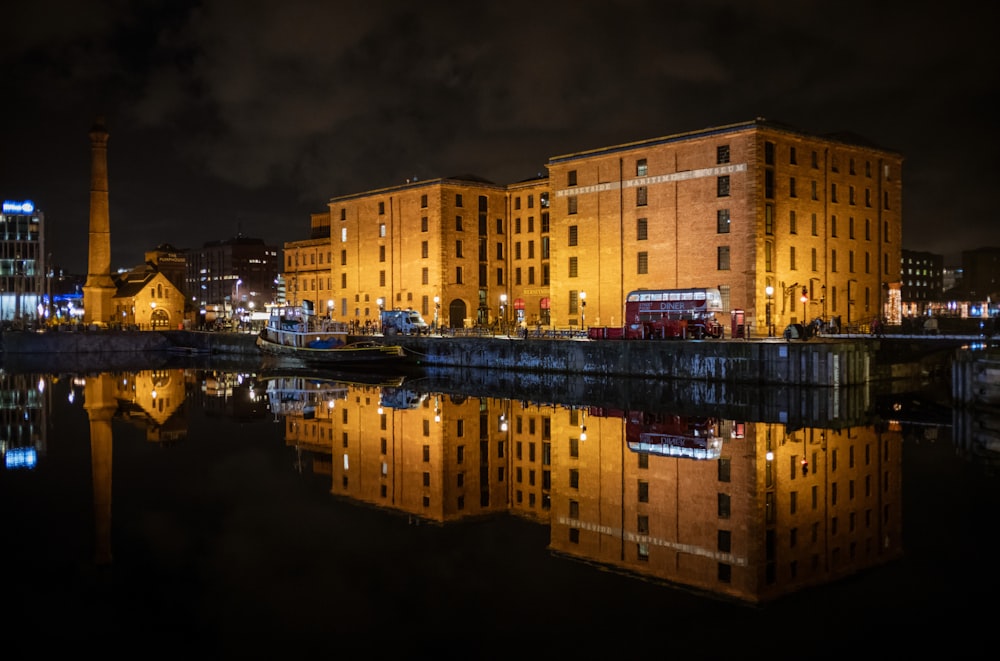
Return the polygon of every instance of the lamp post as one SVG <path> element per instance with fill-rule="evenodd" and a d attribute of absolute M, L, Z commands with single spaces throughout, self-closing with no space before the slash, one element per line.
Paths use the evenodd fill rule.
<path fill-rule="evenodd" d="M 328 315 L 328 319 L 332 320 L 332 312 L 334 304 L 333 300 L 332 299 L 328 299 L 327 304 Z"/>
<path fill-rule="evenodd" d="M 808 291 L 807 287 L 803 287 L 801 297 L 800 299 L 803 306 L 803 310 L 802 323 L 804 327 L 806 325 L 807 315 L 807 311 L 806 307 L 808 300 Z"/>
<path fill-rule="evenodd" d="M 770 284 L 765 287 L 766 301 L 766 316 L 765 318 L 768 335 L 768 337 L 773 337 L 774 333 L 772 325 L 771 308 L 774 289 Z"/>
<path fill-rule="evenodd" d="M 236 311 L 240 300 L 240 296 L 239 289 L 242 282 L 241 278 L 237 278 L 235 285 L 235 298 L 236 300 L 233 305 L 233 313 L 235 317 Z"/>
<path fill-rule="evenodd" d="M 581 303 L 581 329 L 586 330 L 585 314 L 586 312 L 586 292 L 581 290 L 579 296 Z"/>
<path fill-rule="evenodd" d="M 856 279 L 852 278 L 847 281 L 847 327 L 849 332 L 851 324 L 851 317 L 852 297 L 851 282 L 857 283 Z"/>
<path fill-rule="evenodd" d="M 439 320 L 440 299 L 439 296 L 434 296 L 434 303 L 435 307 L 433 323 L 433 328 L 435 332 L 437 332 Z"/>
<path fill-rule="evenodd" d="M 507 293 L 500 294 L 500 315 L 501 331 L 505 330 L 506 324 L 506 313 Z"/>
<path fill-rule="evenodd" d="M 384 299 L 380 296 L 377 300 L 377 304 L 379 312 L 377 329 L 378 328 L 378 332 L 381 332 L 382 314 L 384 307 Z M 367 310 L 366 315 L 367 317 Z"/>

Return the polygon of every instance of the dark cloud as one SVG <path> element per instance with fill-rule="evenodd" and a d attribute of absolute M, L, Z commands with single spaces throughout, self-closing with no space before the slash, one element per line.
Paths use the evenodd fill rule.
<path fill-rule="evenodd" d="M 141 261 L 143 251 L 165 241 L 188 248 L 243 232 L 279 244 L 306 236 L 310 213 L 322 210 L 331 196 L 390 185 L 404 180 L 473 173 L 503 184 L 537 175 L 553 155 L 766 116 L 812 132 L 851 131 L 904 154 L 904 247 L 956 255 L 963 249 L 1000 244 L 1000 231 L 986 209 L 985 194 L 998 173 L 992 153 L 998 68 L 989 21 L 978 13 L 922 2 L 844 3 L 685 1 L 468 2 L 188 0 L 74 2 L 39 0 L 12 6 L 0 55 L 7 87 L 0 187 L 5 198 L 31 197 L 47 214 L 56 262 L 83 271 L 89 199 L 89 126 L 98 113 L 108 118 L 113 258 L 123 267 Z"/>

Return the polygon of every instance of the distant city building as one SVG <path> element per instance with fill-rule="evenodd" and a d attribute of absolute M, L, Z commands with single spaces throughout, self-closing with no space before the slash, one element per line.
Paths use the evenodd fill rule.
<path fill-rule="evenodd" d="M 947 267 L 943 269 L 942 279 L 944 292 L 948 292 L 960 286 L 963 278 L 963 272 L 961 268 L 949 268 Z"/>
<path fill-rule="evenodd" d="M 901 296 L 904 316 L 923 315 L 929 307 L 929 303 L 941 300 L 944 290 L 944 259 L 943 255 L 926 252 L 913 251 L 903 249 L 902 254 L 901 275 L 902 279 Z"/>
<path fill-rule="evenodd" d="M 286 243 L 283 268 L 290 300 L 315 299 L 319 310 L 327 306 L 336 319 L 361 322 L 377 319 L 379 307 L 413 307 L 427 318 L 440 310 L 440 324 L 455 327 L 504 321 L 562 327 L 623 325 L 624 297 L 631 290 L 719 287 L 728 313 L 745 315 L 746 322 L 762 330 L 768 320 L 780 331 L 786 323 L 836 318 L 843 324 L 865 323 L 880 315 L 897 324 L 901 316 L 902 156 L 850 135 L 815 136 L 762 119 L 553 157 L 547 163 L 548 177 L 503 186 L 470 176 L 422 181 L 331 198 L 326 213 L 312 215 L 310 240 Z"/>
<path fill-rule="evenodd" d="M 982 247 L 974 249 L 962 251 L 962 268 L 963 274 L 961 288 L 972 299 L 997 301 L 1000 297 L 1000 247 Z"/>
<path fill-rule="evenodd" d="M 0 213 L 0 321 L 17 325 L 41 324 L 48 315 L 49 292 L 48 287 L 44 214 L 31 200 L 4 200 Z"/>
<path fill-rule="evenodd" d="M 205 243 L 202 248 L 187 251 L 187 290 L 202 319 L 210 321 L 218 317 L 234 317 L 238 311 L 265 310 L 267 306 L 277 301 L 278 250 L 260 239 L 239 235 L 230 239 Z"/>

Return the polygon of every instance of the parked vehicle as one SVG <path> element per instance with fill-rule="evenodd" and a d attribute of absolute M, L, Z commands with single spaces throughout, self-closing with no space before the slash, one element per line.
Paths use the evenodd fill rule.
<path fill-rule="evenodd" d="M 381 324 L 383 335 L 390 335 L 399 334 L 408 335 L 429 334 L 430 328 L 418 311 L 411 309 L 382 310 L 381 317 Z"/>
<path fill-rule="evenodd" d="M 590 329 L 590 337 L 636 339 L 690 339 L 721 338 L 725 332 L 715 315 L 724 311 L 721 294 L 718 288 L 686 288 L 665 290 L 647 289 L 631 291 L 626 297 L 624 314 L 625 324 L 623 329 Z"/>

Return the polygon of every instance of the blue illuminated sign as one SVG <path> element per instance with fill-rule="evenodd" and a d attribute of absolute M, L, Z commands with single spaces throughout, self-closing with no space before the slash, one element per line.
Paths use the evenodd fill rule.
<path fill-rule="evenodd" d="M 34 212 L 35 208 L 33 202 L 29 200 L 21 201 L 4 200 L 2 208 L 4 213 L 21 214 L 30 214 Z"/>
<path fill-rule="evenodd" d="M 37 464 L 37 450 L 33 447 L 22 447 L 18 448 L 12 448 L 7 451 L 5 458 L 5 465 L 7 469 L 33 469 Z"/>

